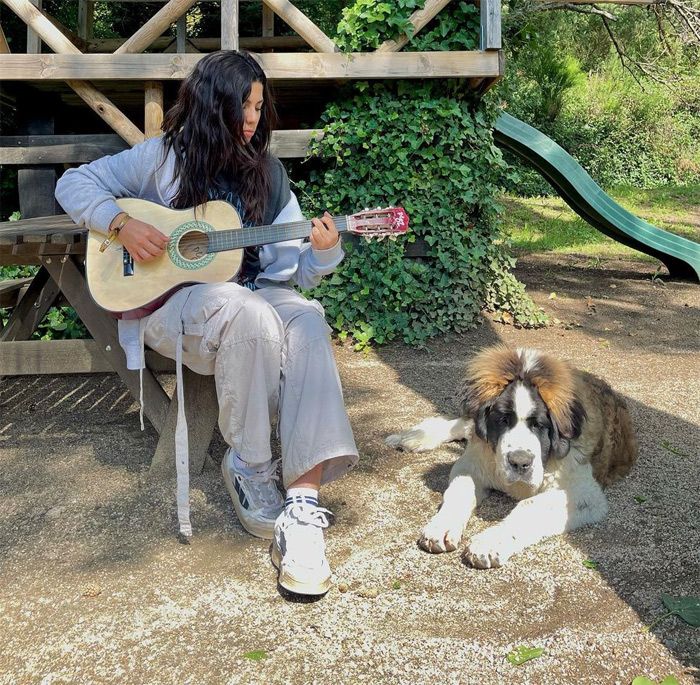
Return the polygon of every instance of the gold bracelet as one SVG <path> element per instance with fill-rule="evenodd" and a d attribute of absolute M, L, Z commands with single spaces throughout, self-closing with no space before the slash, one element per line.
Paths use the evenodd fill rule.
<path fill-rule="evenodd" d="M 107 238 L 102 242 L 99 248 L 99 252 L 101 253 L 105 251 L 117 236 L 121 230 L 125 225 L 132 217 L 128 213 L 124 213 L 124 215 L 117 225 L 113 228 L 109 229 Z"/>

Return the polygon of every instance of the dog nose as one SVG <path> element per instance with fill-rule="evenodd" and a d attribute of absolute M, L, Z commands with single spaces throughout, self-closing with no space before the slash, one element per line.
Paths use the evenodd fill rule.
<path fill-rule="evenodd" d="M 521 450 L 508 453 L 508 463 L 517 471 L 523 473 L 527 471 L 531 468 L 534 456 L 531 452 Z"/>

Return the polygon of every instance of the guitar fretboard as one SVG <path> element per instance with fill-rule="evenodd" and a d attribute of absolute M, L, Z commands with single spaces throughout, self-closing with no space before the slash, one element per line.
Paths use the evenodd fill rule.
<path fill-rule="evenodd" d="M 207 252 L 218 252 L 239 249 L 255 245 L 261 245 L 308 237 L 312 230 L 312 221 L 304 220 L 270 225 L 233 229 L 221 230 L 207 234 L 208 242 Z M 333 217 L 338 232 L 347 231 L 347 216 Z"/>

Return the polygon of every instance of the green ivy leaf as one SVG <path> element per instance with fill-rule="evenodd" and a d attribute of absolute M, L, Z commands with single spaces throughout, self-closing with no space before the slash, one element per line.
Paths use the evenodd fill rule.
<path fill-rule="evenodd" d="M 700 627 L 700 597 L 692 596 L 687 596 L 675 598 L 666 594 L 662 594 L 662 600 L 667 609 L 673 614 L 677 615 L 690 625 L 694 627 Z"/>
<path fill-rule="evenodd" d="M 520 665 L 526 662 L 539 657 L 544 653 L 544 648 L 534 647 L 518 646 L 517 648 L 508 654 L 506 658 L 508 662 L 514 665 Z"/>
<path fill-rule="evenodd" d="M 262 650 L 254 650 L 242 655 L 247 659 L 254 661 L 260 661 L 268 657 L 266 651 Z"/>
<path fill-rule="evenodd" d="M 657 685 L 655 681 L 650 679 L 645 676 L 636 676 L 632 681 L 632 685 Z"/>
<path fill-rule="evenodd" d="M 586 568 L 594 570 L 598 568 L 598 562 L 593 560 L 587 559 L 582 561 L 582 563 Z"/>

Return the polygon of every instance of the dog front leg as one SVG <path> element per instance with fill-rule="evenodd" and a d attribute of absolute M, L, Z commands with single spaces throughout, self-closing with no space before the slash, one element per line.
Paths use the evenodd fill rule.
<path fill-rule="evenodd" d="M 443 502 L 438 512 L 424 528 L 419 539 L 419 545 L 428 552 L 435 553 L 454 551 L 460 543 L 463 532 L 483 492 L 475 483 L 471 475 L 460 473 L 451 474 L 451 481 L 443 497 Z"/>
<path fill-rule="evenodd" d="M 607 502 L 603 493 L 598 484 L 592 481 L 585 492 L 568 491 L 560 489 L 552 489 L 521 501 L 502 522 L 485 530 L 471 539 L 465 553 L 466 560 L 475 568 L 494 568 L 504 565 L 511 556 L 548 537 L 576 529 L 582 526 L 603 520 L 607 513 Z"/>

